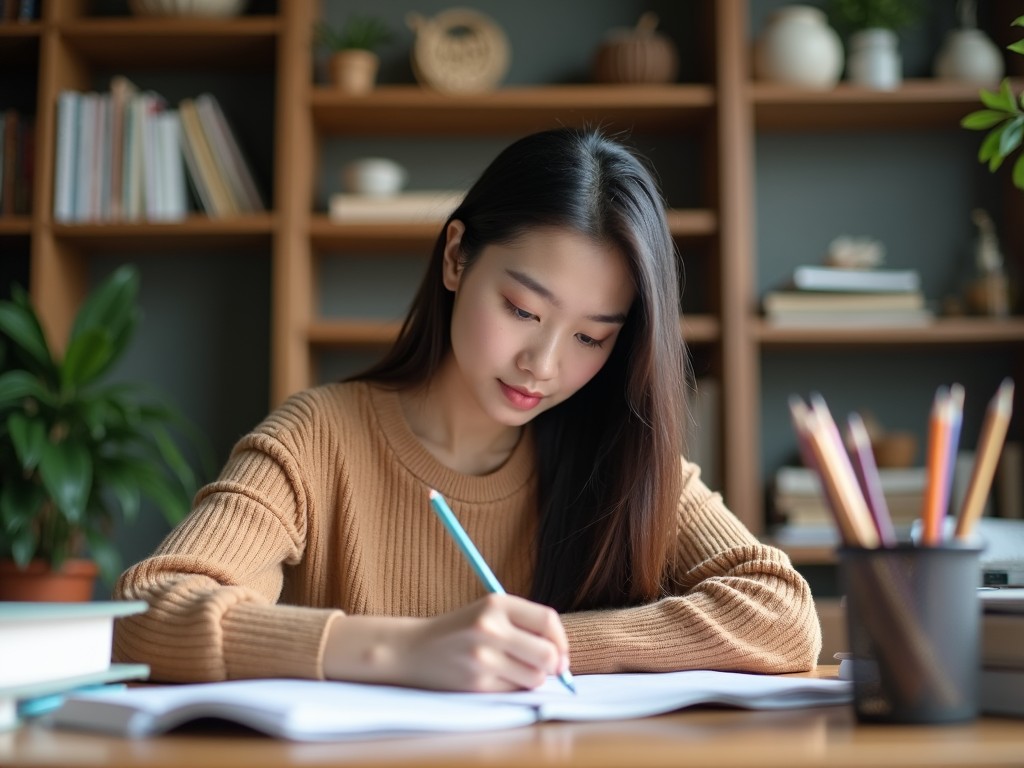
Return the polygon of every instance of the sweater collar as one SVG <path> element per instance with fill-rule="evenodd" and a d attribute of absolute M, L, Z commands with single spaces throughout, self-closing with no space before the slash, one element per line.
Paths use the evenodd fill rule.
<path fill-rule="evenodd" d="M 535 457 L 532 429 L 527 427 L 518 443 L 502 466 L 487 475 L 477 476 L 463 474 L 449 468 L 436 459 L 422 444 L 412 431 L 405 419 L 397 392 L 368 383 L 371 400 L 381 429 L 388 443 L 402 465 L 426 485 L 437 490 L 450 499 L 474 503 L 497 502 L 518 492 L 533 477 Z"/>

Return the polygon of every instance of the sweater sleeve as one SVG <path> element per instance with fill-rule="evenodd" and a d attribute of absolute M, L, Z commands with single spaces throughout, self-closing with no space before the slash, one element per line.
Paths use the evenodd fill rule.
<path fill-rule="evenodd" d="M 153 679 L 171 682 L 195 682 L 254 677 L 322 678 L 322 653 L 328 625 L 340 611 L 276 604 L 282 590 L 285 564 L 296 564 L 303 556 L 307 532 L 309 493 L 290 453 L 272 436 L 254 433 L 240 440 L 219 479 L 200 490 L 189 516 L 164 541 L 152 556 L 126 571 L 115 586 L 115 598 L 146 600 L 150 608 L 143 614 L 121 619 L 116 623 L 113 654 L 116 661 L 148 663 Z"/>
<path fill-rule="evenodd" d="M 808 584 L 793 568 L 784 552 L 760 543 L 724 505 L 719 494 L 711 492 L 700 479 L 697 466 L 683 462 L 684 479 L 679 512 L 679 539 L 671 595 L 644 606 L 576 613 L 562 616 L 569 639 L 572 668 L 577 673 L 598 673 L 703 669 L 772 673 L 786 673 L 814 669 L 821 644 L 820 627 Z"/>

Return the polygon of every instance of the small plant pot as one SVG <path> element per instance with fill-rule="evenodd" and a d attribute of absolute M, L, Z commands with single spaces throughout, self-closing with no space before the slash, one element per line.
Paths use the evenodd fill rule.
<path fill-rule="evenodd" d="M 23 570 L 12 560 L 0 559 L 0 601 L 65 602 L 86 602 L 91 601 L 99 567 L 90 559 L 73 559 L 64 561 L 60 570 L 54 571 L 46 561 L 32 560 Z"/>
<path fill-rule="evenodd" d="M 331 82 L 337 87 L 346 93 L 357 95 L 366 94 L 374 89 L 380 62 L 379 57 L 374 52 L 360 49 L 353 49 L 334 52 L 331 56 L 329 62 L 329 67 Z"/>

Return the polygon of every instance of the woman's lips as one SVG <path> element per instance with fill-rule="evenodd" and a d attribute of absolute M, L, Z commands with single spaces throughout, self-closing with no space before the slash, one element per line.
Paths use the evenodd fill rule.
<path fill-rule="evenodd" d="M 529 410 L 537 406 L 541 400 L 543 396 L 539 394 L 513 387 L 499 380 L 502 392 L 511 405 L 521 410 Z"/>

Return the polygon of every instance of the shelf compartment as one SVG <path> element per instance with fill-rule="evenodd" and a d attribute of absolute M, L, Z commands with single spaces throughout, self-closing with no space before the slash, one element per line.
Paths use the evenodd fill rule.
<path fill-rule="evenodd" d="M 392 343 L 397 336 L 401 325 L 400 321 L 356 319 L 320 319 L 313 322 L 307 330 L 308 341 L 313 347 L 332 348 L 379 346 L 386 346 Z M 681 321 L 681 330 L 688 344 L 717 342 L 720 333 L 718 320 L 712 316 L 696 315 L 687 317 Z"/>
<path fill-rule="evenodd" d="M 102 223 L 76 224 L 53 224 L 53 234 L 63 242 L 88 251 L 119 251 L 139 249 L 154 250 L 221 248 L 269 247 L 274 225 L 274 215 L 264 214 L 236 218 L 216 219 L 194 215 L 181 222 Z"/>
<path fill-rule="evenodd" d="M 758 341 L 765 347 L 857 345 L 876 346 L 883 345 L 1024 344 L 1024 317 L 1001 319 L 974 317 L 958 318 L 940 318 L 928 325 L 911 327 L 851 328 L 778 328 L 763 319 L 758 319 L 755 324 L 755 334 Z"/>
<path fill-rule="evenodd" d="M 326 215 L 320 214 L 312 217 L 310 228 L 310 235 L 313 248 L 319 251 L 366 251 L 383 252 L 430 248 L 440 232 L 441 222 L 424 222 L 340 223 L 333 221 Z M 718 230 L 717 216 L 714 211 L 705 209 L 672 209 L 666 214 L 670 231 L 675 238 L 693 238 L 713 236 Z"/>
<path fill-rule="evenodd" d="M 898 90 L 878 91 L 842 83 L 832 90 L 808 90 L 766 83 L 750 83 L 756 126 L 764 130 L 782 130 L 792 132 L 842 131 L 915 129 L 928 128 L 960 130 L 959 120 L 970 112 L 981 108 L 978 85 L 930 79 L 906 80 Z M 1024 79 L 1014 79 L 1014 92 L 1024 85 Z"/>
<path fill-rule="evenodd" d="M 163 70 L 190 70 L 214 68 L 219 70 L 266 71 L 272 70 L 281 24 L 276 16 L 252 16 L 225 21 L 177 18 L 142 19 L 136 18 L 88 19 L 71 22 L 62 27 L 62 35 L 71 47 L 93 63 L 116 68 L 139 67 Z"/>
<path fill-rule="evenodd" d="M 381 86 L 365 96 L 348 96 L 333 88 L 315 87 L 311 97 L 314 122 L 321 132 L 336 135 L 438 136 L 443 135 L 512 135 L 566 125 L 603 124 L 647 133 L 677 131 L 684 127 L 698 125 L 713 115 L 714 90 L 708 85 L 553 85 L 547 86 L 505 88 L 479 95 L 449 95 L 418 86 Z"/>

